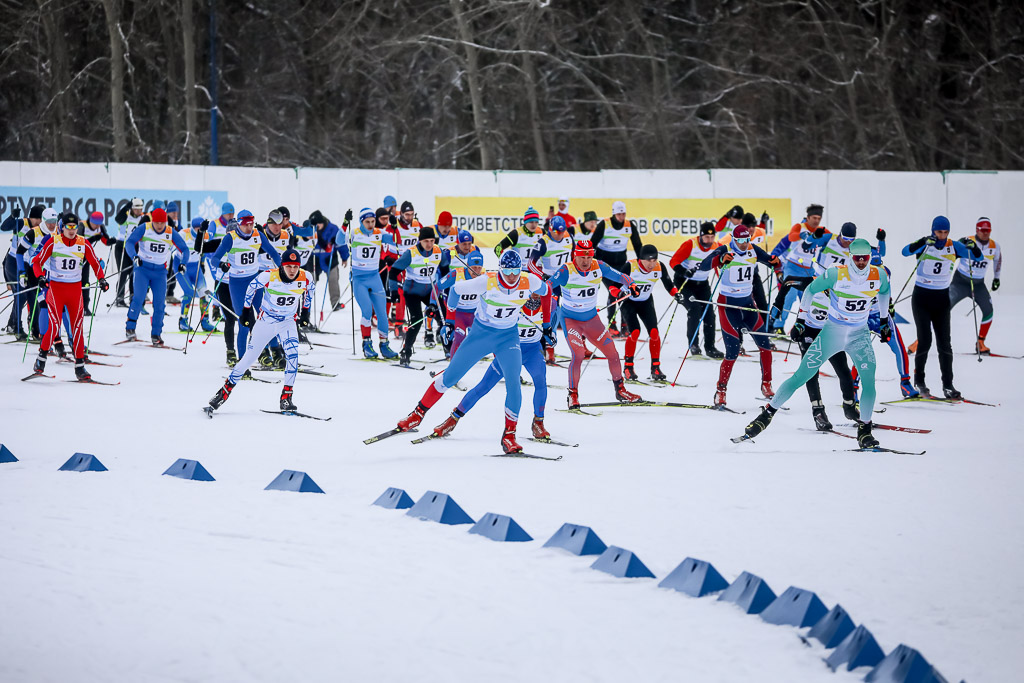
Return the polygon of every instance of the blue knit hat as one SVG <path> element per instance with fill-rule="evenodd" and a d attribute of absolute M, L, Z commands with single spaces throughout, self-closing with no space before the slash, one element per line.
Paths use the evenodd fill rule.
<path fill-rule="evenodd" d="M 459 230 L 457 238 L 458 242 L 463 243 L 472 243 L 474 240 L 473 235 L 469 231 L 463 230 Z"/>
<path fill-rule="evenodd" d="M 473 251 L 467 258 L 467 265 L 471 267 L 474 266 L 483 266 L 484 262 L 482 253 L 478 251 Z"/>
<path fill-rule="evenodd" d="M 383 205 L 384 208 L 389 208 L 397 206 L 397 202 L 395 198 L 390 195 L 384 196 Z"/>
<path fill-rule="evenodd" d="M 179 211 L 178 203 L 172 201 L 167 204 L 166 209 L 169 212 L 175 212 Z"/>
<path fill-rule="evenodd" d="M 151 209 L 165 208 L 164 207 L 164 202 L 161 200 L 155 200 L 152 202 Z"/>
<path fill-rule="evenodd" d="M 221 215 L 228 214 L 232 214 L 235 212 L 235 208 L 233 204 L 229 202 L 223 202 L 221 209 Z"/>
<path fill-rule="evenodd" d="M 197 228 L 201 226 L 204 220 L 201 216 L 197 216 L 192 219 L 191 224 L 191 228 Z"/>
<path fill-rule="evenodd" d="M 944 216 L 940 215 L 933 218 L 931 229 L 933 233 L 940 231 L 950 231 L 950 221 Z"/>
<path fill-rule="evenodd" d="M 842 225 L 840 235 L 843 239 L 852 240 L 856 238 L 857 234 L 857 226 L 851 222 L 847 222 Z"/>
<path fill-rule="evenodd" d="M 374 218 L 375 220 L 376 215 L 374 210 L 368 207 L 365 207 L 360 210 L 359 215 L 359 220 L 361 221 L 367 218 Z"/>

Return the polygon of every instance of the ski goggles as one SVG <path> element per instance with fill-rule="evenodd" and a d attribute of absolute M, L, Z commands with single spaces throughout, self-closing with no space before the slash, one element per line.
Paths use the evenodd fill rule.
<path fill-rule="evenodd" d="M 744 238 L 740 238 L 733 236 L 732 241 L 736 244 L 745 247 L 750 243 L 750 237 Z"/>
<path fill-rule="evenodd" d="M 521 268 L 501 268 L 500 271 L 505 278 L 510 279 L 514 277 L 519 276 L 521 272 Z"/>
<path fill-rule="evenodd" d="M 867 266 L 871 259 L 871 254 L 858 254 L 856 255 L 851 255 L 851 259 L 858 267 L 862 269 Z"/>

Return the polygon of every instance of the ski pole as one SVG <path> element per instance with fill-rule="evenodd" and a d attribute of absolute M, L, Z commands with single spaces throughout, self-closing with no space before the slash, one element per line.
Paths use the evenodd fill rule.
<path fill-rule="evenodd" d="M 756 308 L 739 306 L 698 299 L 692 296 L 688 299 L 695 303 L 702 303 L 711 305 L 717 307 L 754 312 L 764 315 L 768 315 L 768 312 Z"/>
<path fill-rule="evenodd" d="M 677 386 L 678 377 L 685 362 L 701 328 L 704 319 L 713 302 L 707 301 L 703 311 L 696 327 L 692 338 L 691 338 L 676 374 L 672 382 L 672 386 Z M 721 274 L 719 274 L 711 291 L 711 296 L 713 296 L 721 279 Z M 690 301 L 698 301 L 691 295 Z"/>
<path fill-rule="evenodd" d="M 33 304 L 30 311 L 30 316 L 28 320 L 29 330 L 31 332 L 32 321 L 33 323 L 36 308 L 38 304 L 38 295 L 33 297 Z M 24 349 L 23 354 L 23 358 L 22 362 L 24 362 L 27 355 L 27 349 L 30 337 L 30 335 L 26 335 L 26 340 Z M 19 313 L 20 316 L 20 310 Z"/>
<path fill-rule="evenodd" d="M 356 336 L 355 329 L 356 327 L 354 313 L 354 294 L 355 288 L 352 286 L 353 282 L 352 278 L 354 276 L 350 271 L 350 281 L 349 285 L 350 295 L 350 303 L 349 303 L 351 322 L 351 328 L 352 348 L 353 356 L 356 356 Z M 372 310 L 372 303 L 371 305 L 371 312 Z"/>
<path fill-rule="evenodd" d="M 970 275 L 969 279 L 972 303 L 972 309 L 974 312 L 974 323 L 976 335 L 976 347 L 977 359 L 979 363 L 982 362 L 982 357 L 980 349 L 979 336 L 979 330 L 977 316 L 974 287 L 973 268 L 969 260 L 968 265 Z"/>
<path fill-rule="evenodd" d="M 198 302 L 201 310 L 201 299 L 198 295 L 198 282 L 199 276 L 202 270 L 202 254 L 198 253 L 199 261 L 196 266 L 196 272 L 190 297 L 188 307 L 187 324 L 189 331 L 186 337 L 186 343 L 184 344 L 183 355 L 187 355 L 187 349 L 193 335 L 191 323 L 193 310 Z M 186 260 L 186 282 L 187 280 L 187 267 L 188 263 Z"/>
<path fill-rule="evenodd" d="M 929 245 L 926 243 L 917 257 L 915 261 L 915 265 L 899 293 L 895 298 L 895 302 L 893 305 L 903 300 L 901 298 L 904 291 L 909 284 L 911 280 L 915 275 L 920 264 L 922 258 Z"/>
<path fill-rule="evenodd" d="M 657 323 L 660 324 L 663 319 L 668 313 L 669 309 L 673 307 L 672 306 L 673 302 L 678 303 L 673 299 L 666 308 L 659 318 L 658 317 Z"/>
<path fill-rule="evenodd" d="M 205 296 L 209 297 L 210 301 L 216 303 L 220 308 L 222 312 L 222 318 L 225 310 L 234 315 L 233 311 L 225 308 L 224 304 L 217 299 L 215 293 L 221 284 L 228 275 L 228 271 L 222 271 L 219 276 L 214 277 L 213 289 L 207 291 Z M 188 343 L 192 343 L 199 329 L 198 327 L 194 329 L 190 326 L 190 332 L 187 337 L 186 342 L 186 348 Z M 205 344 L 210 335 L 208 334 L 202 343 Z M 218 329 L 215 324 L 213 329 L 210 334 Z M 203 263 L 200 262 L 200 269 Z"/>
<path fill-rule="evenodd" d="M 99 300 L 103 292 L 102 287 L 98 293 L 97 291 L 93 305 L 93 309 L 90 321 L 89 330 L 85 347 L 85 355 L 88 356 L 88 352 L 91 344 L 91 337 L 93 326 L 98 310 Z M 105 280 L 105 278 L 101 278 L 101 280 Z"/>
<path fill-rule="evenodd" d="M 662 345 L 665 345 L 667 342 L 668 334 L 671 328 L 676 313 L 679 305 L 678 301 L 674 301 L 676 307 L 674 307 L 664 334 L 662 337 Z"/>

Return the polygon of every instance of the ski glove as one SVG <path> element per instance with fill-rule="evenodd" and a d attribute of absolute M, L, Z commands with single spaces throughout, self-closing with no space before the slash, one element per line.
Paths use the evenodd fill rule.
<path fill-rule="evenodd" d="M 793 341 L 799 343 L 803 340 L 806 332 L 806 325 L 802 319 L 798 319 L 791 330 L 790 336 Z"/>
<path fill-rule="evenodd" d="M 178 273 L 185 273 L 186 271 L 186 266 L 183 262 L 179 262 L 179 264 L 177 270 Z"/>
<path fill-rule="evenodd" d="M 452 324 L 447 321 L 438 328 L 438 334 L 437 332 L 438 339 L 444 347 L 450 347 L 452 340 L 453 332 L 454 328 Z"/>
<path fill-rule="evenodd" d="M 824 226 L 820 226 L 814 230 L 813 235 L 815 239 L 819 239 L 824 236 L 825 230 Z"/>
<path fill-rule="evenodd" d="M 240 324 L 248 328 L 252 328 L 255 323 L 255 312 L 251 306 L 248 306 L 243 309 L 239 319 Z"/>
<path fill-rule="evenodd" d="M 639 284 L 635 283 L 630 283 L 628 287 L 631 297 L 635 298 L 640 296 L 641 292 L 641 288 Z"/>
<path fill-rule="evenodd" d="M 734 256 L 730 251 L 721 256 L 720 261 L 721 264 L 724 265 L 731 263 L 734 258 Z"/>
<path fill-rule="evenodd" d="M 48 287 L 49 281 L 49 276 L 47 271 L 44 271 L 43 275 L 37 280 L 37 285 L 39 289 L 43 289 Z"/>
<path fill-rule="evenodd" d="M 557 340 L 555 332 L 551 326 L 549 325 L 543 327 L 542 333 L 543 331 L 542 341 L 549 347 L 555 347 L 557 344 Z"/>
<path fill-rule="evenodd" d="M 310 309 L 306 307 L 302 309 L 299 321 L 299 326 L 304 329 L 308 329 L 311 325 L 310 320 Z"/>
<path fill-rule="evenodd" d="M 992 282 L 992 291 L 995 291 L 999 289 L 1000 283 L 1000 279 L 998 278 L 994 278 Z"/>
<path fill-rule="evenodd" d="M 21 288 L 28 288 L 28 277 L 27 272 L 23 271 L 19 275 L 18 281 Z M 995 287 L 992 288 L 995 289 Z"/>
<path fill-rule="evenodd" d="M 389 290 L 388 298 L 389 302 L 393 304 L 398 304 L 400 300 L 398 287 L 395 287 Z"/>
<path fill-rule="evenodd" d="M 21 209 L 18 207 L 16 207 L 12 209 L 11 213 L 11 217 L 12 217 L 17 220 L 21 215 Z"/>
<path fill-rule="evenodd" d="M 353 216 L 353 212 L 351 208 L 347 209 L 345 214 L 344 215 L 344 223 L 348 223 L 352 220 Z"/>
<path fill-rule="evenodd" d="M 883 343 L 888 343 L 892 336 L 892 330 L 890 320 L 888 317 L 880 322 L 879 334 L 880 338 Z"/>
<path fill-rule="evenodd" d="M 886 231 L 883 229 L 878 229 L 876 232 L 876 240 L 880 242 L 885 240 L 886 238 Z"/>
<path fill-rule="evenodd" d="M 435 303 L 429 303 L 426 307 L 425 314 L 424 318 L 433 318 L 436 320 L 440 319 L 438 307 Z"/>
<path fill-rule="evenodd" d="M 674 296 L 675 301 L 679 304 L 684 305 L 686 304 L 686 300 L 685 296 L 681 291 Z"/>
<path fill-rule="evenodd" d="M 231 265 L 227 262 L 220 262 L 219 267 L 223 273 L 227 273 L 230 269 Z"/>
<path fill-rule="evenodd" d="M 106 279 L 104 278 L 99 280 L 99 286 L 101 290 L 101 291 L 105 292 L 109 290 L 109 285 Z"/>

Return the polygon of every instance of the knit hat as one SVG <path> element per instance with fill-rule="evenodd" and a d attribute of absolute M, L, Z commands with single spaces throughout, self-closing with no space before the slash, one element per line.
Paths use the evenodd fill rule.
<path fill-rule="evenodd" d="M 383 200 L 383 208 L 390 208 L 396 206 L 397 202 L 395 198 L 390 195 L 386 195 Z"/>
<path fill-rule="evenodd" d="M 42 219 L 44 209 L 45 209 L 44 205 L 38 204 L 34 206 L 29 210 L 28 217 L 34 219 Z"/>
<path fill-rule="evenodd" d="M 732 233 L 733 240 L 749 240 L 751 236 L 751 231 L 749 227 L 745 224 L 741 224 L 734 229 Z"/>
<path fill-rule="evenodd" d="M 156 208 L 151 211 L 150 215 L 152 222 L 157 223 L 167 223 L 167 216 L 166 211 L 162 208 Z"/>
<path fill-rule="evenodd" d="M 325 224 L 328 222 L 319 209 L 310 214 L 309 219 L 310 224 L 314 225 Z"/>
<path fill-rule="evenodd" d="M 58 219 L 58 214 L 56 210 L 52 208 L 47 208 L 43 210 L 41 217 L 44 222 L 56 222 Z"/>
<path fill-rule="evenodd" d="M 293 248 L 287 248 L 281 257 L 281 262 L 282 266 L 288 264 L 301 265 L 300 255 L 299 255 L 298 251 Z"/>
<path fill-rule="evenodd" d="M 254 225 L 255 221 L 255 217 L 249 210 L 243 210 L 237 214 L 237 220 L 240 225 Z"/>
<path fill-rule="evenodd" d="M 368 218 L 375 218 L 376 216 L 374 210 L 368 207 L 365 207 L 360 210 L 359 214 L 359 218 L 360 222 Z"/>
<path fill-rule="evenodd" d="M 167 204 L 166 209 L 167 213 L 180 211 L 177 202 L 172 201 Z"/>
<path fill-rule="evenodd" d="M 560 216 L 556 215 L 550 219 L 549 227 L 552 232 L 558 231 L 559 232 L 563 232 L 567 230 L 567 227 L 564 219 Z"/>
<path fill-rule="evenodd" d="M 136 197 L 131 200 L 131 209 L 144 209 L 144 201 L 140 198 Z"/>
<path fill-rule="evenodd" d="M 851 222 L 847 222 L 842 225 L 840 235 L 843 239 L 852 240 L 856 238 L 857 232 L 857 226 Z"/>
<path fill-rule="evenodd" d="M 192 219 L 191 224 L 191 228 L 197 228 L 201 226 L 204 220 L 201 216 L 197 216 Z"/>
<path fill-rule="evenodd" d="M 68 226 L 72 225 L 76 226 L 79 222 L 77 215 L 73 212 L 70 211 L 63 214 L 61 218 L 61 222 L 62 226 Z"/>
<path fill-rule="evenodd" d="M 934 218 L 932 222 L 931 231 L 934 233 L 938 231 L 950 231 L 950 221 L 944 216 L 939 215 Z"/>
<path fill-rule="evenodd" d="M 414 211 L 414 206 L 409 200 L 404 200 L 400 208 L 400 213 L 404 213 L 408 211 Z"/>
<path fill-rule="evenodd" d="M 478 251 L 474 251 L 469 254 L 466 260 L 468 266 L 483 266 L 484 262 L 482 253 Z"/>
<path fill-rule="evenodd" d="M 624 202 L 620 201 L 615 201 L 612 206 L 612 214 L 626 213 L 626 206 Z"/>
<path fill-rule="evenodd" d="M 287 221 L 290 217 L 290 210 L 285 206 L 281 206 L 277 209 Z"/>
<path fill-rule="evenodd" d="M 458 242 L 463 243 L 472 243 L 474 240 L 472 233 L 468 231 L 464 230 L 459 230 L 457 238 Z"/>
<path fill-rule="evenodd" d="M 385 207 L 378 207 L 375 212 L 375 216 L 378 218 L 389 215 L 389 210 Z"/>
<path fill-rule="evenodd" d="M 152 209 L 164 208 L 164 202 L 161 200 L 154 200 L 152 204 Z"/>
<path fill-rule="evenodd" d="M 439 215 L 437 220 L 437 224 L 443 226 L 451 226 L 453 222 L 453 218 L 451 213 L 447 211 L 442 211 Z"/>
<path fill-rule="evenodd" d="M 539 213 L 531 206 L 524 212 L 523 222 L 525 223 L 531 221 L 539 221 Z"/>
<path fill-rule="evenodd" d="M 584 214 L 583 222 L 593 221 L 597 221 L 598 217 L 595 211 L 585 211 Z"/>
<path fill-rule="evenodd" d="M 91 213 L 89 217 L 89 222 L 95 226 L 100 226 L 104 225 L 104 217 L 103 213 L 97 211 Z"/>
<path fill-rule="evenodd" d="M 229 202 L 223 202 L 221 209 L 221 215 L 229 214 L 233 214 L 235 212 L 235 208 L 233 204 Z"/>
<path fill-rule="evenodd" d="M 706 235 L 715 235 L 715 224 L 710 221 L 706 221 L 701 224 L 699 233 L 701 236 Z"/>
<path fill-rule="evenodd" d="M 420 229 L 418 237 L 419 240 L 436 239 L 436 235 L 432 227 L 426 226 Z"/>
<path fill-rule="evenodd" d="M 871 255 L 871 247 L 869 242 L 862 238 L 854 239 L 850 246 L 849 250 L 851 255 Z"/>
<path fill-rule="evenodd" d="M 640 250 L 639 259 L 642 260 L 657 259 L 659 255 L 657 247 L 652 244 L 644 244 Z"/>
<path fill-rule="evenodd" d="M 819 204 L 812 204 L 807 207 L 806 212 L 806 217 L 815 216 L 819 216 L 819 217 L 823 215 L 823 206 Z"/>
<path fill-rule="evenodd" d="M 990 219 L 986 217 L 980 217 L 976 224 L 976 231 L 991 231 L 992 227 Z"/>

